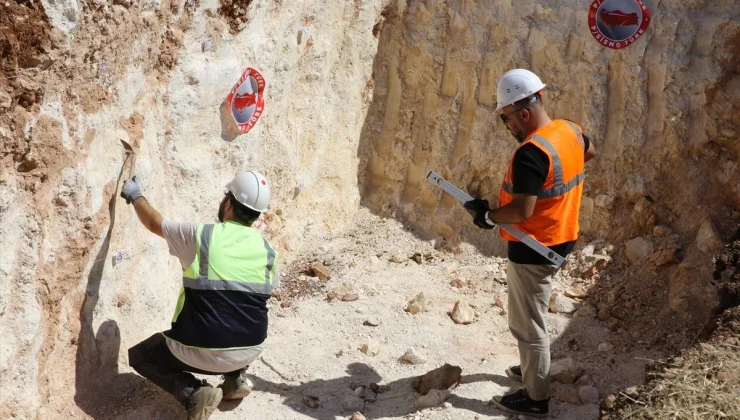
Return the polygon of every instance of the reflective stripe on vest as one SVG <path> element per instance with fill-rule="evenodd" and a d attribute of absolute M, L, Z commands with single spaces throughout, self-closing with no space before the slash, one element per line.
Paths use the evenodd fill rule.
<path fill-rule="evenodd" d="M 553 179 L 554 183 L 553 187 L 546 189 L 541 189 L 537 194 L 537 199 L 544 199 L 557 197 L 563 195 L 584 181 L 584 172 L 579 173 L 566 183 L 563 183 L 563 172 L 561 160 L 556 150 L 551 143 L 539 135 L 535 135 L 531 138 L 536 141 L 548 150 L 552 160 L 553 172 Z M 508 193 L 514 195 L 513 186 L 510 180 L 505 179 L 501 187 Z M 578 130 L 572 124 L 568 122 L 580 138 L 580 130 Z"/>

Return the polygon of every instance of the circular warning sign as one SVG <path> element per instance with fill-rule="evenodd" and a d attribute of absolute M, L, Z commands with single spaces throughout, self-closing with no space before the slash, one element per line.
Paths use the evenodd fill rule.
<path fill-rule="evenodd" d="M 593 0 L 589 9 L 588 18 L 589 29 L 593 37 L 602 45 L 614 49 L 625 48 L 633 43 L 644 34 L 651 20 L 650 11 L 641 0 Z"/>

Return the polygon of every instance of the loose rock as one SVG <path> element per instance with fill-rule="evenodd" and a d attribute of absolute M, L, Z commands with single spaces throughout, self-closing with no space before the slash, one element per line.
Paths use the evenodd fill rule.
<path fill-rule="evenodd" d="M 587 293 L 582 287 L 578 286 L 573 286 L 572 288 L 564 292 L 564 295 L 570 298 L 574 298 L 583 299 L 587 297 L 588 295 Z"/>
<path fill-rule="evenodd" d="M 609 410 L 613 408 L 615 406 L 616 402 L 616 396 L 612 394 L 610 394 L 610 395 L 604 398 L 601 402 L 601 408 L 605 410 Z"/>
<path fill-rule="evenodd" d="M 356 411 L 357 412 L 354 412 L 350 419 L 351 420 L 366 420 L 366 417 L 362 414 L 361 413 Z"/>
<path fill-rule="evenodd" d="M 443 390 L 433 389 L 426 395 L 420 397 L 415 401 L 414 406 L 420 409 L 432 407 L 437 406 L 443 403 L 451 394 L 451 392 L 447 390 Z"/>
<path fill-rule="evenodd" d="M 424 358 L 419 355 L 414 348 L 409 348 L 404 354 L 401 358 L 402 361 L 412 364 L 416 365 L 420 364 L 424 364 L 426 362 Z"/>
<path fill-rule="evenodd" d="M 554 291 L 550 298 L 549 308 L 551 312 L 556 313 L 572 313 L 579 309 L 582 305 L 582 304 L 568 297 L 563 295 L 556 291 Z"/>
<path fill-rule="evenodd" d="M 369 356 L 374 356 L 378 354 L 380 349 L 379 350 L 379 345 L 377 342 L 373 341 L 369 341 L 361 346 L 361 351 L 364 353 Z"/>
<path fill-rule="evenodd" d="M 412 381 L 412 387 L 418 392 L 423 395 L 427 394 L 432 390 L 445 390 L 450 389 L 457 385 L 460 382 L 462 370 L 460 367 L 447 364 L 446 364 L 421 376 L 415 377 Z"/>
<path fill-rule="evenodd" d="M 364 321 L 363 325 L 370 326 L 376 326 L 380 325 L 380 320 L 376 317 L 371 317 Z"/>
<path fill-rule="evenodd" d="M 619 328 L 619 321 L 615 318 L 611 317 L 613 318 L 609 318 L 608 325 L 609 330 L 613 331 L 617 331 Z"/>
<path fill-rule="evenodd" d="M 562 386 L 555 389 L 552 395 L 553 399 L 569 403 L 574 405 L 579 403 L 579 397 L 577 389 L 571 386 Z"/>
<path fill-rule="evenodd" d="M 560 383 L 569 384 L 573 383 L 583 372 L 583 369 L 576 365 L 576 364 L 572 358 L 567 358 L 552 362 L 550 369 L 550 377 L 551 381 Z"/>
<path fill-rule="evenodd" d="M 327 267 L 320 263 L 314 263 L 310 268 L 310 272 L 313 277 L 317 277 L 321 280 L 329 280 L 331 277 L 331 272 Z"/>
<path fill-rule="evenodd" d="M 630 240 L 625 243 L 625 252 L 627 257 L 632 264 L 637 264 L 649 256 L 653 251 L 653 246 L 651 242 L 644 239 L 645 238 L 637 237 Z"/>
<path fill-rule="evenodd" d="M 475 317 L 475 312 L 473 308 L 466 302 L 462 300 L 456 302 L 450 315 L 454 322 L 458 324 L 469 324 L 473 322 Z"/>
<path fill-rule="evenodd" d="M 357 290 L 353 284 L 348 282 L 344 282 L 339 285 L 331 292 L 328 295 L 329 300 L 338 299 L 344 301 L 355 301 L 359 299 L 359 294 Z"/>
<path fill-rule="evenodd" d="M 408 259 L 408 258 L 402 255 L 398 254 L 391 256 L 391 261 L 398 264 L 402 263 Z"/>
<path fill-rule="evenodd" d="M 703 252 L 708 253 L 712 253 L 722 248 L 723 247 L 723 243 L 711 219 L 706 219 L 700 227 L 696 237 L 696 243 L 698 248 Z"/>
<path fill-rule="evenodd" d="M 315 396 L 307 395 L 303 397 L 303 404 L 309 408 L 316 409 L 319 405 L 319 398 Z"/>
<path fill-rule="evenodd" d="M 423 292 L 421 292 L 410 301 L 409 301 L 405 310 L 411 314 L 415 314 L 428 311 L 426 300 Z"/>
<path fill-rule="evenodd" d="M 579 388 L 578 393 L 580 401 L 585 404 L 595 404 L 599 403 L 599 397 L 598 388 L 591 386 L 583 386 Z"/>
<path fill-rule="evenodd" d="M 9 109 L 12 103 L 12 99 L 5 91 L 1 90 L 0 91 L 0 109 Z"/>
<path fill-rule="evenodd" d="M 597 313 L 596 308 L 590 305 L 585 305 L 579 309 L 574 313 L 573 317 L 576 319 L 588 318 L 592 318 L 596 317 Z"/>
<path fill-rule="evenodd" d="M 668 235 L 672 232 L 671 228 L 665 225 L 657 225 L 653 227 L 653 236 L 658 237 L 663 237 Z"/>
<path fill-rule="evenodd" d="M 598 345 L 598 351 L 603 352 L 607 352 L 613 350 L 614 346 L 610 343 L 604 342 Z"/>

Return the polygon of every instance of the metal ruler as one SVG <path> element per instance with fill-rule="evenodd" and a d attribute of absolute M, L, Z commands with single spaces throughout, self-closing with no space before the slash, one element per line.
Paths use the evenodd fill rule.
<path fill-rule="evenodd" d="M 565 263 L 565 259 L 532 237 L 523 232 L 517 228 L 509 224 L 498 224 L 497 226 L 510 234 L 548 260 L 559 268 Z M 430 182 L 440 187 L 446 192 L 451 195 L 463 204 L 468 201 L 473 200 L 473 198 L 431 170 L 426 178 Z"/>

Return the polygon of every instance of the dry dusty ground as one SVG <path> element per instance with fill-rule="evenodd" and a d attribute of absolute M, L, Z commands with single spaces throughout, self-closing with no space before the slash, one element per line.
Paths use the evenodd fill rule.
<path fill-rule="evenodd" d="M 518 384 L 505 376 L 506 367 L 519 361 L 516 346 L 508 331 L 506 314 L 496 304 L 497 299 L 506 307 L 505 260 L 495 257 L 484 257 L 475 250 L 464 246 L 459 256 L 435 249 L 432 243 L 418 239 L 396 220 L 380 218 L 363 209 L 345 232 L 316 241 L 283 269 L 284 277 L 279 299 L 270 300 L 271 326 L 265 354 L 248 369 L 256 386 L 254 392 L 239 404 L 223 403 L 214 419 L 326 419 L 349 418 L 355 409 L 362 409 L 368 419 L 404 418 L 429 419 L 502 419 L 508 417 L 487 402 L 494 395 L 514 388 Z M 598 419 L 598 404 L 580 404 L 577 394 L 578 385 L 594 384 L 603 396 L 642 382 L 645 359 L 658 355 L 632 348 L 629 355 L 617 348 L 602 353 L 596 349 L 600 343 L 609 342 L 611 331 L 594 318 L 572 320 L 570 315 L 550 313 L 549 324 L 553 346 L 553 360 L 571 356 L 585 372 L 575 385 L 554 385 L 554 402 L 551 406 L 552 419 Z M 87 405 L 93 418 L 177 418 L 185 415 L 169 396 L 131 374 L 129 366 L 119 366 L 121 373 L 110 387 Z M 410 379 L 447 363 L 462 367 L 463 380 L 443 406 L 417 411 L 414 407 L 415 394 Z M 448 313 L 460 298 L 470 303 L 476 310 L 475 322 L 467 325 L 456 324 Z M 354 399 L 353 389 L 374 383 L 389 386 L 373 403 Z M 342 282 L 352 282 L 360 297 L 355 301 L 329 300 L 326 295 Z M 324 281 L 300 273 L 312 262 L 324 262 L 331 271 L 331 279 Z M 404 310 L 408 301 L 422 291 L 428 302 L 428 311 L 412 315 Z M 398 360 L 412 346 L 427 362 L 414 366 Z M 380 346 L 375 356 L 361 352 L 362 345 L 374 342 Z M 319 407 L 309 409 L 303 401 L 306 396 L 318 397 Z M 364 325 L 370 318 L 377 318 L 378 326 Z M 421 264 L 409 257 L 421 253 Z M 216 384 L 219 378 L 206 378 Z"/>

